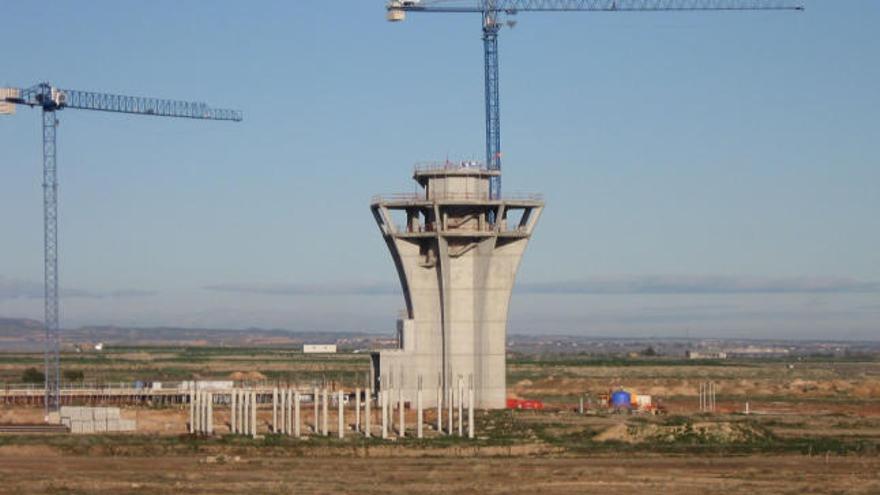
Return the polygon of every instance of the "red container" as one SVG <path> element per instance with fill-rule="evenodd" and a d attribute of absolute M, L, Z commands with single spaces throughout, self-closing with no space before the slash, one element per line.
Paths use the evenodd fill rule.
<path fill-rule="evenodd" d="M 518 399 L 509 398 L 507 401 L 507 408 L 510 409 L 535 410 L 542 410 L 544 407 L 543 402 L 539 400 L 532 400 Z"/>

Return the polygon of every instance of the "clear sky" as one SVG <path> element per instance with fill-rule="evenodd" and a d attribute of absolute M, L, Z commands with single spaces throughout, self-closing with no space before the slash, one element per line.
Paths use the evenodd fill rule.
<path fill-rule="evenodd" d="M 414 14 L 403 24 L 385 23 L 382 0 L 292 2 L 168 1 L 12 2 L 0 2 L 1 85 L 25 87 L 46 79 L 63 88 L 203 101 L 245 111 L 244 123 L 173 120 L 72 110 L 59 113 L 60 239 L 63 325 L 104 324 L 245 327 L 390 332 L 402 301 L 391 261 L 367 206 L 372 194 L 412 190 L 411 167 L 417 161 L 483 157 L 483 74 L 479 16 Z M 548 206 L 523 262 L 511 309 L 510 331 L 585 335 L 880 338 L 880 3 L 871 0 L 807 1 L 804 13 L 520 13 L 517 26 L 500 34 L 504 191 L 543 191 Z M 42 213 L 39 111 L 20 107 L 16 116 L 0 116 L 0 316 L 42 318 Z"/>

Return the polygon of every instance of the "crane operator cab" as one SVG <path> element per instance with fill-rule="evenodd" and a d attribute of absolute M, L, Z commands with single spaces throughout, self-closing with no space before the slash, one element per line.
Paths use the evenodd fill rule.
<path fill-rule="evenodd" d="M 386 19 L 390 22 L 397 22 L 404 21 L 406 17 L 406 12 L 401 8 L 417 6 L 420 4 L 420 0 L 390 0 L 387 5 L 387 15 Z"/>

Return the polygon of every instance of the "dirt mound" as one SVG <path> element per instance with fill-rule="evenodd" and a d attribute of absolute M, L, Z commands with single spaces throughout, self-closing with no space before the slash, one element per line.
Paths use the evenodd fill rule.
<path fill-rule="evenodd" d="M 683 442 L 710 443 L 743 443 L 767 437 L 767 433 L 745 422 L 688 422 L 677 425 L 645 424 L 630 424 L 622 423 L 614 425 L 594 436 L 593 441 L 616 441 L 629 443 L 656 442 L 668 443 Z"/>
<path fill-rule="evenodd" d="M 237 371 L 230 374 L 229 378 L 234 381 L 264 381 L 268 378 L 263 374 L 256 371 L 249 371 L 247 372 Z"/>

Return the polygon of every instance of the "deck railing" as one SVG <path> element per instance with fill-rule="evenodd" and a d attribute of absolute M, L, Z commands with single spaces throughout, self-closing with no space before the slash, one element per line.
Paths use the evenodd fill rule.
<path fill-rule="evenodd" d="M 372 198 L 372 203 L 393 202 L 408 202 L 443 201 L 490 201 L 489 193 L 452 193 L 454 192 L 443 193 L 433 192 L 429 199 L 423 191 L 418 193 L 395 193 L 375 195 Z M 503 196 L 499 201 L 543 201 L 544 195 L 539 193 L 516 192 Z"/>

